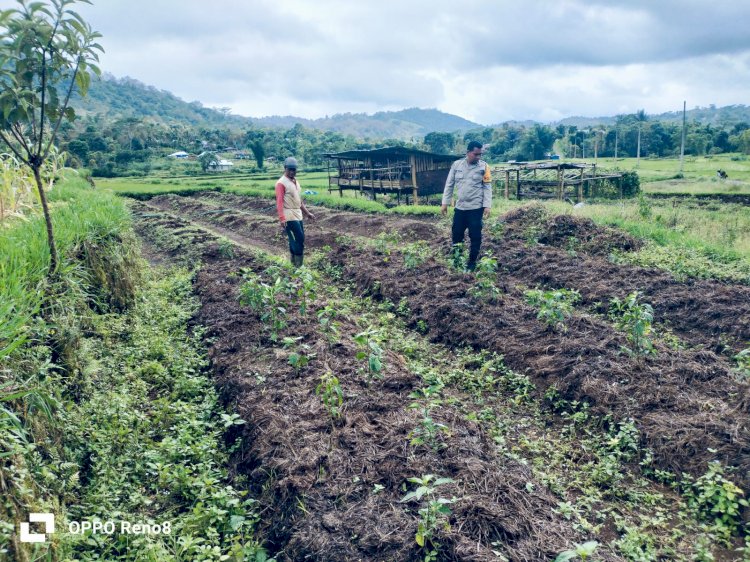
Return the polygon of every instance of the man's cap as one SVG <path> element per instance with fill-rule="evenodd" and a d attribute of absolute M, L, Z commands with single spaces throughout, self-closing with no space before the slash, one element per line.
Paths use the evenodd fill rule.
<path fill-rule="evenodd" d="M 284 168 L 291 169 L 296 169 L 297 167 L 297 160 L 293 157 L 287 157 L 284 162 Z"/>

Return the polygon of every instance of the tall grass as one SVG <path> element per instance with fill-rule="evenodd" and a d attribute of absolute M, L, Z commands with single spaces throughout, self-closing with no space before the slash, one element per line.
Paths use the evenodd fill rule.
<path fill-rule="evenodd" d="M 677 202 L 648 199 L 642 204 L 632 200 L 622 203 L 590 204 L 578 209 L 572 209 L 569 204 L 557 202 L 547 202 L 548 207 L 555 213 L 569 213 L 590 218 L 600 224 L 618 227 L 639 238 L 652 241 L 662 247 L 680 247 L 695 250 L 714 259 L 729 262 L 741 259 L 750 261 L 750 207 L 733 204 L 698 205 L 688 200 Z"/>
<path fill-rule="evenodd" d="M 46 276 L 50 260 L 43 217 L 34 215 L 26 220 L 17 222 L 11 227 L 0 231 L 0 314 L 0 359 L 6 357 L 29 337 L 29 325 L 32 317 L 39 312 L 45 292 Z M 49 195 L 56 238 L 62 259 L 62 276 L 73 273 L 77 266 L 74 259 L 81 249 L 83 242 L 95 243 L 119 234 L 129 227 L 130 217 L 124 202 L 111 194 L 93 191 L 84 180 L 71 179 L 51 191 Z"/>

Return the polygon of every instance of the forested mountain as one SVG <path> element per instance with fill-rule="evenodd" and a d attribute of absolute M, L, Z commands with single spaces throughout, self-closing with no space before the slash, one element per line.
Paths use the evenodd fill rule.
<path fill-rule="evenodd" d="M 149 86 L 131 78 L 117 78 L 106 74 L 102 79 L 94 80 L 85 100 L 73 99 L 73 105 L 79 114 L 92 116 L 98 114 L 105 115 L 109 118 L 150 118 L 166 124 L 180 124 L 203 127 L 233 127 L 244 128 L 249 126 L 290 128 L 297 124 L 313 129 L 336 132 L 361 138 L 390 138 L 408 140 L 436 131 L 453 132 L 475 128 L 481 125 L 435 109 L 410 108 L 394 112 L 378 112 L 373 115 L 345 113 L 317 119 L 307 119 L 291 116 L 274 116 L 259 118 L 244 117 L 230 114 L 225 111 L 205 107 L 199 102 L 186 102 L 169 92 Z"/>
<path fill-rule="evenodd" d="M 716 127 L 732 127 L 740 123 L 750 123 L 750 106 L 740 104 L 716 108 L 715 104 L 708 107 L 696 107 L 686 111 L 686 118 L 688 122 L 703 125 L 710 125 Z M 615 124 L 617 117 L 613 116 L 591 117 L 574 116 L 560 120 L 558 124 L 582 128 L 593 127 L 601 125 L 611 126 Z M 683 117 L 682 110 L 657 114 L 649 114 L 648 117 L 650 121 L 681 122 Z"/>
<path fill-rule="evenodd" d="M 552 124 L 517 121 L 486 127 L 437 110 L 412 108 L 394 112 L 380 112 L 373 115 L 343 114 L 312 120 L 289 117 L 268 117 L 257 119 L 232 115 L 227 111 L 207 108 L 198 102 L 188 103 L 169 93 L 128 78 L 117 79 L 110 76 L 93 82 L 88 98 L 73 103 L 80 118 L 60 128 L 59 146 L 68 153 L 71 164 L 88 167 L 97 175 L 147 174 L 155 160 L 180 149 L 196 155 L 206 151 L 243 150 L 262 167 L 266 158 L 279 160 L 293 154 L 307 166 L 323 166 L 325 153 L 405 144 L 434 152 L 461 155 L 470 139 L 484 143 L 486 159 L 494 162 L 545 159 L 553 152 L 565 157 L 610 156 L 672 156 L 680 152 L 682 133 L 680 112 L 649 116 L 644 112 L 600 118 L 571 118 Z M 750 107 L 739 105 L 720 108 L 695 108 L 688 113 L 685 154 L 700 155 L 739 151 L 750 154 Z"/>
<path fill-rule="evenodd" d="M 377 112 L 373 115 L 346 113 L 315 119 L 308 119 L 292 116 L 272 116 L 255 118 L 233 115 L 226 111 L 204 107 L 199 101 L 187 102 L 169 92 L 146 85 L 132 78 L 118 78 L 105 74 L 103 78 L 93 80 L 86 100 L 74 99 L 73 104 L 79 114 L 85 116 L 102 115 L 109 119 L 135 118 L 140 119 L 149 118 L 168 125 L 178 124 L 199 127 L 225 127 L 243 129 L 251 126 L 289 128 L 299 124 L 307 128 L 335 132 L 359 138 L 412 140 L 432 132 L 460 132 L 478 128 L 483 126 L 458 116 L 431 109 L 410 108 L 398 111 Z M 735 105 L 718 108 L 712 105 L 706 108 L 697 107 L 687 111 L 687 120 L 697 125 L 730 128 L 739 123 L 750 123 L 750 106 Z M 602 126 L 614 126 L 617 116 L 586 117 L 575 116 L 563 119 L 553 125 L 575 126 L 580 129 Z M 682 111 L 648 115 L 649 121 L 681 122 Z M 508 126 L 533 127 L 534 121 L 507 121 Z"/>

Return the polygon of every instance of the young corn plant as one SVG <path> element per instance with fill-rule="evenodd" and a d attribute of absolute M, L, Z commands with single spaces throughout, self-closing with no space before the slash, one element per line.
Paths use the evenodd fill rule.
<path fill-rule="evenodd" d="M 450 505 L 456 502 L 457 498 L 449 498 L 437 497 L 437 487 L 454 482 L 451 478 L 441 478 L 429 474 L 421 477 L 408 478 L 408 481 L 418 485 L 417 489 L 406 494 L 400 501 L 406 503 L 414 500 L 422 502 L 423 497 L 426 501 L 418 511 L 420 518 L 415 539 L 416 543 L 423 549 L 424 557 L 424 562 L 434 562 L 438 557 L 441 546 L 437 540 L 436 534 L 439 529 L 450 530 L 450 525 L 447 519 L 451 512 Z"/>
<path fill-rule="evenodd" d="M 572 315 L 574 305 L 580 298 L 579 292 L 575 290 L 559 289 L 546 291 L 538 289 L 524 291 L 524 295 L 528 304 L 538 309 L 537 318 L 545 324 L 551 329 L 563 332 L 567 330 L 566 322 Z"/>
<path fill-rule="evenodd" d="M 343 393 L 338 378 L 329 371 L 320 377 L 320 381 L 315 390 L 316 395 L 320 396 L 323 403 L 329 415 L 332 420 L 339 418 L 341 414 L 340 408 L 343 404 Z"/>
<path fill-rule="evenodd" d="M 635 355 L 647 355 L 657 352 L 650 337 L 654 315 L 652 306 L 647 303 L 639 303 L 640 292 L 635 291 L 623 299 L 615 297 L 610 304 L 610 315 L 618 329 L 625 331 L 630 347 L 629 352 Z"/>

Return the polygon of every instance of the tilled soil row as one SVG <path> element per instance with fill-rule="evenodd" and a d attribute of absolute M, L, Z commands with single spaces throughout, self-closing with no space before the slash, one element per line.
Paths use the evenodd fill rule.
<path fill-rule="evenodd" d="M 536 320 L 534 311 L 512 293 L 496 304 L 479 302 L 467 295 L 474 278 L 453 273 L 434 261 L 418 269 L 406 269 L 394 260 L 386 262 L 372 250 L 338 248 L 332 255 L 358 283 L 362 291 L 373 290 L 378 281 L 383 295 L 396 301 L 406 297 L 415 315 L 414 322 L 426 319 L 436 341 L 492 349 L 504 354 L 511 366 L 521 371 L 527 371 L 545 386 L 554 382 L 567 398 L 591 401 L 601 414 L 611 413 L 620 418 L 635 418 L 649 445 L 654 448 L 660 464 L 677 472 L 686 471 L 697 475 L 705 472 L 708 460 L 719 458 L 729 465 L 741 468 L 741 480 L 748 483 L 748 387 L 736 381 L 726 361 L 709 351 L 683 352 L 662 348 L 657 356 L 642 360 L 631 359 L 620 351 L 627 342 L 606 322 L 593 318 L 575 318 L 566 334 L 550 332 Z M 191 201 L 198 206 L 190 212 L 219 221 L 231 221 L 239 233 L 250 229 L 256 237 L 261 230 L 277 228 L 273 217 L 266 220 L 228 212 L 223 220 L 215 213 L 205 214 L 206 205 Z M 189 202 L 178 197 L 169 199 L 171 209 L 183 212 Z M 537 250 L 548 256 L 553 248 Z M 325 240 L 336 247 L 335 236 Z M 369 217 L 355 215 L 355 219 L 362 220 Z"/>
<path fill-rule="evenodd" d="M 597 226 L 590 220 L 567 216 L 545 217 L 535 205 L 507 213 L 502 219 L 505 233 L 498 239 L 486 233 L 484 248 L 493 252 L 502 266 L 499 281 L 509 287 L 518 285 L 576 289 L 580 292 L 583 305 L 596 306 L 604 313 L 613 296 L 621 298 L 636 290 L 641 291 L 644 300 L 654 307 L 656 321 L 671 328 L 678 337 L 692 345 L 704 346 L 719 352 L 728 344 L 737 352 L 750 344 L 750 287 L 707 280 L 678 281 L 670 274 L 660 270 L 613 264 L 606 257 L 612 249 L 631 250 L 639 247 L 639 241 L 616 229 Z M 272 238 L 281 250 L 286 243 L 278 229 L 273 203 L 269 200 L 212 192 L 191 197 L 163 196 L 151 200 L 151 205 L 181 213 L 188 213 L 192 219 L 225 226 L 247 235 Z M 382 232 L 393 230 L 400 232 L 406 242 L 422 239 L 432 242 L 438 247 L 447 247 L 449 238 L 446 227 L 433 219 L 405 218 L 340 211 L 316 207 L 317 222 L 307 224 L 307 241 L 311 248 L 333 245 L 338 235 L 345 234 L 371 238 Z M 542 244 L 528 245 L 524 239 L 530 230 Z M 576 241 L 576 255 L 565 250 L 573 237 Z"/>
<path fill-rule="evenodd" d="M 707 280 L 678 281 L 670 274 L 661 270 L 614 264 L 606 259 L 612 249 L 627 251 L 638 248 L 638 241 L 615 229 L 599 227 L 584 219 L 562 216 L 546 217 L 541 209 L 532 205 L 509 213 L 503 217 L 505 228 L 502 238 L 488 237 L 486 247 L 497 256 L 509 284 L 521 283 L 525 285 L 575 289 L 579 291 L 584 305 L 595 305 L 604 313 L 613 296 L 621 298 L 636 290 L 643 294 L 643 301 L 653 305 L 656 321 L 671 328 L 676 335 L 690 344 L 703 345 L 720 352 L 727 343 L 737 351 L 750 344 L 750 286 Z M 543 244 L 529 244 L 526 238 L 531 234 Z"/>
<path fill-rule="evenodd" d="M 504 355 L 509 366 L 532 377 L 543 388 L 553 384 L 566 398 L 589 402 L 597 414 L 634 419 L 645 443 L 653 450 L 658 464 L 677 473 L 704 474 L 709 461 L 717 459 L 738 470 L 737 477 L 747 489 L 750 482 L 750 386 L 737 381 L 725 360 L 709 351 L 677 351 L 660 346 L 657 355 L 644 358 L 633 358 L 622 352 L 626 340 L 607 323 L 595 317 L 575 316 L 569 323 L 566 333 L 552 332 L 536 319 L 536 312 L 515 295 L 507 294 L 493 303 L 470 296 L 474 277 L 453 272 L 444 265 L 431 260 L 416 268 L 405 268 L 403 260 L 392 255 L 386 257 L 371 249 L 350 249 L 331 253 L 332 260 L 343 268 L 345 277 L 355 280 L 359 293 L 409 304 L 413 323 L 426 322 L 432 341 L 492 350 Z"/>
<path fill-rule="evenodd" d="M 237 455 L 237 470 L 248 474 L 253 490 L 262 503 L 261 530 L 277 560 L 394 560 L 417 560 L 424 556 L 414 539 L 418 522 L 418 502 L 401 503 L 407 478 L 431 474 L 452 477 L 456 482 L 439 487 L 439 496 L 460 498 L 452 507 L 449 530 L 439 526 L 436 537 L 441 546 L 439 560 L 498 560 L 493 550 L 502 550 L 509 559 L 523 561 L 548 560 L 572 545 L 578 535 L 561 515 L 554 512 L 557 501 L 523 464 L 498 454 L 495 444 L 476 423 L 448 407 L 435 411 L 436 420 L 451 428 L 443 450 L 409 446 L 409 435 L 419 422 L 408 395 L 421 383 L 397 354 L 386 354 L 384 378 L 368 384 L 355 357 L 358 348 L 350 337 L 362 328 L 342 317 L 341 339 L 332 344 L 321 332 L 315 311 L 327 303 L 319 302 L 304 316 L 294 311 L 285 335 L 300 337 L 313 360 L 297 373 L 288 363 L 289 352 L 271 340 L 257 313 L 239 304 L 238 291 L 243 279 L 236 273 L 242 268 L 262 272 L 266 266 L 239 249 L 232 260 L 221 257 L 216 240 L 196 234 L 175 218 L 141 212 L 138 229 L 155 247 L 165 241 L 153 233 L 174 226 L 189 247 L 194 234 L 205 264 L 194 283 L 202 304 L 197 320 L 208 329 L 210 359 L 217 387 L 247 423 L 242 427 L 244 448 Z M 324 372 L 336 373 L 344 393 L 341 419 L 332 422 L 315 390 Z M 606 553 L 599 559 L 617 560 Z"/>

